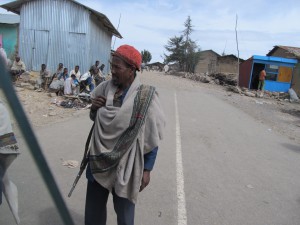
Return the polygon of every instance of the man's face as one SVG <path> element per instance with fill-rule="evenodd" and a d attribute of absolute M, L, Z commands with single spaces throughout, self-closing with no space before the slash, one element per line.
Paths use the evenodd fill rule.
<path fill-rule="evenodd" d="M 20 57 L 17 57 L 15 58 L 17 63 L 18 62 L 20 61 Z"/>
<path fill-rule="evenodd" d="M 67 74 L 68 73 L 68 69 L 66 67 L 64 70 L 64 74 Z"/>
<path fill-rule="evenodd" d="M 99 61 L 96 61 L 96 65 L 98 68 L 99 64 Z"/>
<path fill-rule="evenodd" d="M 59 65 L 59 68 L 63 68 L 63 64 L 61 62 Z"/>
<path fill-rule="evenodd" d="M 41 68 L 43 70 L 45 70 L 46 69 L 46 65 L 42 65 Z"/>
<path fill-rule="evenodd" d="M 116 56 L 113 56 L 111 65 L 112 79 L 114 85 L 117 86 L 122 87 L 126 87 L 130 85 L 133 82 L 134 78 L 134 71 L 132 67 L 128 67 L 128 65 L 120 58 Z"/>
<path fill-rule="evenodd" d="M 79 70 L 79 67 L 77 65 L 75 68 L 75 69 L 76 74 Z"/>

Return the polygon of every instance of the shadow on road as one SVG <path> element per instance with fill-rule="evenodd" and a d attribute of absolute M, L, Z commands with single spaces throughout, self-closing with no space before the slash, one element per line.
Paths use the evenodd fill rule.
<path fill-rule="evenodd" d="M 64 224 L 56 208 L 48 208 L 41 212 L 39 216 L 39 221 L 41 221 L 37 224 L 50 225 L 62 225 Z M 81 215 L 80 215 L 69 209 L 74 223 L 75 225 L 79 225 L 84 224 L 84 218 L 83 214 Z"/>
<path fill-rule="evenodd" d="M 281 110 L 284 114 L 285 113 L 292 115 L 296 117 L 299 117 L 300 119 L 300 110 L 292 109 L 283 109 Z"/>
<path fill-rule="evenodd" d="M 300 153 L 300 146 L 295 145 L 288 143 L 283 143 L 280 145 L 284 146 L 284 147 L 289 149 L 297 153 Z"/>

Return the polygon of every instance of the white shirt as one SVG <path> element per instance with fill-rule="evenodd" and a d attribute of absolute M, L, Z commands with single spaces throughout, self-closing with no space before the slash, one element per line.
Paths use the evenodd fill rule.
<path fill-rule="evenodd" d="M 74 69 L 70 72 L 69 76 L 70 78 L 73 73 L 76 77 L 78 81 L 81 75 L 80 71 L 78 70 L 77 74 L 75 71 L 75 69 Z"/>
<path fill-rule="evenodd" d="M 90 72 L 87 72 L 82 75 L 81 76 L 79 81 L 85 81 L 88 77 L 92 77 L 91 76 Z"/>

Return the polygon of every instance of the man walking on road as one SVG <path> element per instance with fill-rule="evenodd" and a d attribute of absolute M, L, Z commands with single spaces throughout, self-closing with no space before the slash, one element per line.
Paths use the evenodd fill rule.
<path fill-rule="evenodd" d="M 106 206 L 109 193 L 111 192 L 113 196 L 114 208 L 117 215 L 118 225 L 134 225 L 134 220 L 135 204 L 137 200 L 138 193 L 142 191 L 150 182 L 150 172 L 153 168 L 157 153 L 159 142 L 162 138 L 162 134 L 165 123 L 164 117 L 157 93 L 154 87 L 141 84 L 139 77 L 136 73 L 140 68 L 142 59 L 140 54 L 134 47 L 127 45 L 122 45 L 113 53 L 111 67 L 112 79 L 101 83 L 91 94 L 92 102 L 90 117 L 94 122 L 89 153 L 89 162 L 86 173 L 88 181 L 87 188 L 85 212 L 85 225 L 105 225 L 107 214 Z"/>

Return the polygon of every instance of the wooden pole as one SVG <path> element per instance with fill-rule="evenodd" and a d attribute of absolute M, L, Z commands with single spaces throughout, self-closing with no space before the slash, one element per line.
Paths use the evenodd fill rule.
<path fill-rule="evenodd" d="M 236 13 L 236 23 L 235 27 L 236 39 L 237 48 L 238 56 L 238 60 L 237 75 L 237 86 L 239 86 L 239 63 L 240 65 L 239 58 L 240 60 L 239 55 L 239 50 L 238 41 L 237 30 L 237 26 L 238 16 Z"/>

